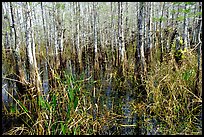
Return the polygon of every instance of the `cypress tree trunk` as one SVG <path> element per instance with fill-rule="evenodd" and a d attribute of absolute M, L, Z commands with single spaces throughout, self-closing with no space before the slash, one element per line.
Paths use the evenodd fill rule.
<path fill-rule="evenodd" d="M 21 68 L 20 70 L 21 66 L 20 63 L 21 65 L 21 63 L 19 51 L 19 45 L 17 43 L 17 34 L 15 24 L 14 18 L 13 7 L 12 3 L 10 2 L 11 17 L 12 23 L 10 30 L 11 28 L 11 35 L 10 33 L 11 37 L 10 36 L 11 40 L 11 44 L 14 43 L 14 48 L 12 45 L 11 47 L 12 49 L 15 62 L 15 66 L 16 76 L 17 74 L 16 80 L 19 82 L 16 82 L 17 90 L 18 88 L 19 93 L 24 94 L 25 94 L 26 90 L 25 92 L 26 85 L 22 84 L 26 82 L 25 80 L 24 82 L 25 78 L 23 76 Z M 13 93 L 12 94 L 13 96 Z"/>
<path fill-rule="evenodd" d="M 40 97 L 41 97 L 41 90 L 42 90 L 40 77 L 38 73 L 38 69 L 36 61 L 35 52 L 35 45 L 34 34 L 34 30 L 32 24 L 32 13 L 29 6 L 33 4 L 26 3 L 26 48 L 28 55 L 27 54 L 27 59 L 29 63 L 30 81 L 31 85 L 35 87 L 33 91 L 30 92 L 31 96 L 32 97 L 34 98 L 37 94 L 37 102 L 34 103 L 37 103 L 32 105 L 34 105 L 32 109 L 32 110 L 36 110 L 32 113 L 37 113 L 38 119 L 38 121 L 41 121 L 41 116 L 40 112 L 41 112 L 40 106 L 37 105 Z M 42 124 L 41 126 L 39 122 L 38 134 L 40 135 L 43 134 L 42 129 Z"/>
<path fill-rule="evenodd" d="M 163 38 L 162 33 L 162 28 L 161 30 L 162 26 L 162 19 L 164 11 L 165 3 L 164 1 L 162 9 L 162 14 L 160 19 L 159 32 L 160 30 L 159 35 L 160 33 L 159 37 L 159 41 L 160 51 L 160 61 L 162 64 L 163 60 L 163 43 L 162 36 Z"/>
<path fill-rule="evenodd" d="M 140 85 L 143 85 L 144 79 L 145 81 L 146 69 L 146 63 L 144 55 L 144 45 L 142 41 L 145 39 L 142 37 L 143 31 L 142 33 L 143 22 L 142 22 L 144 18 L 143 16 L 144 12 L 143 13 L 144 4 L 145 3 L 141 2 L 139 4 L 138 24 L 138 30 L 137 41 L 137 45 L 135 55 L 135 60 L 136 58 L 135 65 L 135 74 L 136 78 Z"/>
<path fill-rule="evenodd" d="M 93 12 L 94 12 L 93 16 L 93 20 L 94 34 L 93 32 L 94 36 L 93 34 L 94 44 L 94 60 L 93 58 L 94 62 L 93 60 L 94 66 L 93 64 L 94 68 L 94 79 L 97 80 L 98 78 L 99 67 L 99 63 L 98 56 L 99 58 L 98 51 L 98 40 L 97 25 L 97 20 L 96 22 L 97 18 L 97 13 L 96 9 L 97 7 L 97 3 L 93 3 Z"/>
<path fill-rule="evenodd" d="M 183 39 L 184 45 L 182 47 L 183 51 L 185 47 L 186 49 L 187 47 L 188 41 L 187 36 L 188 22 L 187 21 L 186 12 L 184 12 L 184 17 L 183 30 Z M 188 9 L 187 8 L 187 4 L 185 2 L 185 6 L 184 10 Z"/>
<path fill-rule="evenodd" d="M 199 44 L 197 50 L 198 56 L 197 60 L 198 64 L 196 76 L 195 92 L 195 95 L 200 96 L 198 97 L 202 96 L 202 92 L 199 88 L 200 78 L 199 79 L 200 73 L 202 68 L 201 67 L 202 60 L 201 59 L 202 54 L 201 49 L 202 43 L 201 39 L 202 23 L 202 18 L 200 14 L 198 21 L 199 30 L 197 36 Z M 202 3 L 200 1 L 199 4 L 199 12 L 202 12 L 202 8 L 201 7 Z"/>

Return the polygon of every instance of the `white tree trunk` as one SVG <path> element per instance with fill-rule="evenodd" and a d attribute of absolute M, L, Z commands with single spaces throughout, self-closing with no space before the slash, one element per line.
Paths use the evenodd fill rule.
<path fill-rule="evenodd" d="M 97 39 L 97 23 L 96 19 L 97 21 L 96 17 L 97 19 L 96 5 L 98 3 L 93 3 L 93 13 L 94 11 L 93 16 L 93 20 L 94 34 L 94 51 L 96 56 L 97 52 L 98 48 L 97 50 L 97 43 L 98 45 L 97 41 L 98 37 Z"/>
<path fill-rule="evenodd" d="M 183 30 L 183 37 L 184 47 L 183 45 L 182 49 L 187 48 L 187 43 L 188 43 L 187 39 L 187 35 L 188 31 L 187 33 L 188 26 L 187 17 L 186 16 L 186 12 L 184 12 L 184 17 Z M 187 4 L 185 4 L 185 6 L 184 10 L 188 9 L 187 8 Z"/>

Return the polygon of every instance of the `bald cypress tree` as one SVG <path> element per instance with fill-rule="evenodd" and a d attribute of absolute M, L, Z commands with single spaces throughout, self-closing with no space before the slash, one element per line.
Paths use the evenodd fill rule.
<path fill-rule="evenodd" d="M 144 81 L 141 79 L 143 79 L 146 73 L 146 64 L 144 54 L 144 45 L 143 40 L 144 40 L 142 28 L 143 28 L 144 15 L 143 13 L 144 3 L 142 2 L 140 2 L 139 5 L 138 22 L 138 30 L 137 41 L 137 45 L 135 55 L 136 60 L 135 65 L 135 69 L 136 77 L 140 78 L 138 79 L 142 81 Z"/>

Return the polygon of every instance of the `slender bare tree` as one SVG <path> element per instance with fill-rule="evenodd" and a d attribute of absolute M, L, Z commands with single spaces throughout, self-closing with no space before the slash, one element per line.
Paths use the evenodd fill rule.
<path fill-rule="evenodd" d="M 36 97 L 37 95 L 37 99 L 41 97 L 42 93 L 41 94 L 41 89 L 42 89 L 40 76 L 39 76 L 37 64 L 35 54 L 35 46 L 34 31 L 32 21 L 33 23 L 32 8 L 34 8 L 29 6 L 32 6 L 32 3 L 30 3 L 26 2 L 25 6 L 26 12 L 25 12 L 26 30 L 26 44 L 27 58 L 29 65 L 30 81 L 31 85 L 33 85 L 35 87 L 33 91 L 30 92 L 30 93 L 32 97 Z M 39 105 L 36 109 L 36 110 L 38 117 L 39 122 L 41 119 L 40 110 L 41 112 Z M 39 129 L 38 133 L 40 134 L 44 134 L 42 132 L 42 126 L 43 125 L 39 124 Z"/>
<path fill-rule="evenodd" d="M 185 2 L 184 9 L 184 16 L 183 29 L 183 38 L 182 36 L 184 44 L 182 47 L 182 49 L 187 48 L 188 41 L 187 36 L 188 23 L 187 20 L 188 22 L 186 15 L 187 8 L 187 4 Z"/>
<path fill-rule="evenodd" d="M 146 66 L 144 54 L 144 47 L 142 34 L 143 34 L 142 30 L 143 26 L 143 22 L 144 18 L 143 13 L 144 3 L 142 2 L 140 2 L 139 5 L 138 21 L 138 30 L 137 41 L 137 45 L 135 55 L 136 61 L 135 65 L 136 77 L 139 76 L 139 79 L 143 81 L 143 78 L 146 73 Z"/>
<path fill-rule="evenodd" d="M 195 94 L 198 96 L 202 96 L 202 92 L 200 88 L 199 90 L 199 86 L 198 84 L 200 83 L 200 79 L 199 76 L 202 69 L 201 67 L 202 59 L 201 61 L 202 53 L 201 47 L 202 45 L 201 37 L 202 25 L 202 19 L 201 15 L 199 15 L 198 22 L 199 30 L 197 36 L 198 34 L 197 38 L 198 36 L 198 40 L 199 44 L 198 42 L 197 52 L 198 56 L 197 60 L 198 64 L 196 78 L 196 82 L 195 89 L 196 87 L 195 91 L 196 89 Z M 199 8 L 198 12 L 200 12 L 201 14 L 202 10 L 202 2 L 199 2 Z"/>
<path fill-rule="evenodd" d="M 92 24 L 93 22 L 93 31 L 94 47 L 94 57 L 93 55 L 94 59 L 93 58 L 94 62 L 93 60 L 94 65 L 93 65 L 94 67 L 94 76 L 96 80 L 97 78 L 97 74 L 99 70 L 99 65 L 98 56 L 99 58 L 98 51 L 98 33 L 97 29 L 98 25 L 97 18 L 97 7 L 98 3 L 93 2 L 93 16 L 92 20 L 93 18 Z"/>

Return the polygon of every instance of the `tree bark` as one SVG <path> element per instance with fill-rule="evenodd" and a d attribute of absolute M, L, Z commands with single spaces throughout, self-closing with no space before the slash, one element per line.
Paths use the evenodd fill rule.
<path fill-rule="evenodd" d="M 136 59 L 135 67 L 136 77 L 140 78 L 139 79 L 139 81 L 143 81 L 143 78 L 146 74 L 146 64 L 144 54 L 144 46 L 142 41 L 143 41 L 142 33 L 142 29 L 143 25 L 141 24 L 144 22 L 142 22 L 144 18 L 143 16 L 143 12 L 144 4 L 143 2 L 140 2 L 139 7 L 138 23 L 138 29 L 137 44 L 135 55 Z"/>
<path fill-rule="evenodd" d="M 35 47 L 34 32 L 32 24 L 32 12 L 30 8 L 31 3 L 26 3 L 26 22 L 26 48 L 28 55 L 27 54 L 27 59 L 29 63 L 30 82 L 35 88 L 35 90 L 30 92 L 31 96 L 34 97 L 37 95 L 38 101 L 37 101 L 34 109 L 33 107 L 33 111 L 35 108 L 38 116 L 38 120 L 40 121 L 41 120 L 41 116 L 40 112 L 41 112 L 40 106 L 37 105 L 39 100 L 39 97 L 41 97 L 41 91 L 42 87 L 41 86 L 41 82 L 40 77 L 38 73 L 38 69 L 36 61 L 35 52 Z M 43 134 L 42 131 L 42 125 L 39 124 L 39 128 L 38 135 Z"/>
<path fill-rule="evenodd" d="M 200 97 L 202 96 L 202 92 L 200 88 L 198 87 L 200 87 L 199 82 L 200 84 L 200 76 L 199 78 L 200 74 L 201 70 L 202 70 L 201 65 L 202 61 L 201 63 L 202 59 L 201 61 L 202 53 L 201 47 L 202 45 L 201 37 L 202 25 L 202 18 L 200 14 L 198 21 L 199 30 L 197 36 L 199 44 L 197 50 L 198 56 L 197 60 L 198 64 L 196 76 L 195 92 L 195 96 L 196 95 Z M 201 8 L 202 2 L 199 2 L 199 12 L 202 12 L 202 6 Z"/>

